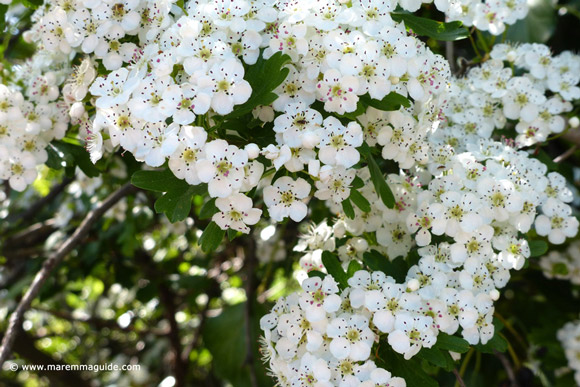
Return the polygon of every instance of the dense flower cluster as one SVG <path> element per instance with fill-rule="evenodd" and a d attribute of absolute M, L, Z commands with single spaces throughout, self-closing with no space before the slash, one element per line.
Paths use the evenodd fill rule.
<path fill-rule="evenodd" d="M 482 138 L 490 138 L 496 129 L 514 128 L 517 133 L 515 144 L 519 148 L 546 141 L 549 135 L 563 132 L 566 128 L 567 121 L 564 114 L 572 110 L 572 101 L 580 99 L 580 89 L 577 85 L 580 81 L 580 57 L 567 51 L 553 57 L 547 46 L 538 44 L 525 44 L 517 46 L 497 44 L 491 52 L 491 58 L 479 67 L 471 68 L 466 77 L 452 81 L 449 104 L 445 111 L 446 123 L 438 134 L 442 141 L 461 149 L 466 149 L 466 145 Z"/>
<path fill-rule="evenodd" d="M 522 149 L 547 139 L 550 134 L 564 132 L 573 101 L 580 99 L 580 57 L 567 52 L 553 57 L 546 45 L 496 45 L 480 66 L 472 68 L 463 79 L 451 77 L 448 63 L 392 17 L 395 8 L 417 11 L 422 1 L 244 1 L 189 1 L 183 7 L 166 0 L 114 1 L 110 0 L 72 1 L 51 4 L 36 11 L 34 28 L 24 35 L 44 52 L 20 70 L 11 87 L 0 85 L 0 179 L 8 180 L 13 189 L 22 190 L 36 178 L 36 166 L 47 161 L 46 147 L 53 139 L 62 139 L 68 131 L 84 140 L 93 163 L 125 150 L 152 169 L 166 165 L 175 176 L 193 186 L 204 184 L 216 210 L 208 217 L 222 229 L 249 233 L 262 217 L 274 223 L 305 220 L 312 198 L 323 201 L 336 218 L 311 227 L 293 250 L 301 252 L 302 291 L 283 299 L 260 322 L 265 333 L 264 348 L 274 375 L 282 386 L 404 386 L 406 381 L 379 367 L 372 349 L 381 338 L 406 359 L 435 344 L 439 333 L 460 334 L 472 345 L 489 341 L 494 336 L 493 303 L 510 278 L 510 270 L 521 270 L 530 254 L 529 231 L 559 245 L 577 233 L 579 226 L 569 204 L 573 198 L 564 178 Z M 524 1 L 435 1 L 435 6 L 450 18 L 496 35 L 528 12 Z M 368 256 L 385 261 L 410 257 L 413 264 L 401 277 L 380 271 L 357 270 L 340 289 L 323 261 L 324 251 L 338 258 L 343 268 L 368 267 Z M 259 103 L 252 104 L 260 85 L 247 74 L 270 60 L 282 63 L 276 71 L 285 76 Z M 263 228 L 257 250 L 261 261 L 284 259 L 284 241 L 277 237 L 273 224 Z M 497 130 L 515 130 L 515 139 L 497 143 Z M 395 199 L 391 204 L 379 187 L 386 182 Z M 381 109 L 397 93 L 405 103 Z M 313 270 L 329 273 L 324 277 L 303 278 Z M 247 131 L 266 133 L 253 138 Z M 380 167 L 390 170 L 385 180 Z"/>
<path fill-rule="evenodd" d="M 304 292 L 280 299 L 270 313 L 262 317 L 260 324 L 265 333 L 262 349 L 264 357 L 269 360 L 270 370 L 281 386 L 387 386 L 402 387 L 406 385 L 404 380 L 377 366 L 373 360 L 372 349 L 380 333 L 388 329 L 387 324 L 396 325 L 400 331 L 398 340 L 408 347 L 416 347 L 418 342 L 430 346 L 434 338 L 432 334 L 416 338 L 417 334 L 426 328 L 429 323 L 427 319 L 402 318 L 395 323 L 394 319 L 385 324 L 377 320 L 378 311 L 375 304 L 379 301 L 376 297 L 365 302 L 365 292 L 363 287 L 374 286 L 377 290 L 384 284 L 401 303 L 412 302 L 411 297 L 406 297 L 402 285 L 398 285 L 390 278 L 379 272 L 371 274 L 366 271 L 359 271 L 351 280 L 359 286 L 353 290 L 339 291 L 337 284 L 331 276 L 327 276 L 323 279 L 316 277 L 306 279 L 302 284 Z M 408 334 L 415 338 L 411 343 L 408 338 Z"/>
<path fill-rule="evenodd" d="M 575 321 L 573 322 L 569 322 L 557 332 L 557 336 L 564 350 L 565 355 L 568 361 L 568 365 L 575 373 L 574 375 L 576 384 L 580 384 L 580 321 Z"/>
<path fill-rule="evenodd" d="M 36 167 L 45 163 L 48 158 L 47 147 L 51 140 L 63 138 L 68 128 L 70 119 L 67 113 L 68 105 L 63 99 L 59 87 L 64 81 L 68 74 L 66 62 L 47 54 L 37 56 L 14 74 L 13 81 L 24 85 L 23 90 L 0 84 L 0 180 L 7 180 L 12 188 L 17 191 L 22 191 L 35 180 L 37 173 Z"/>
<path fill-rule="evenodd" d="M 564 183 L 562 176 L 553 172 L 548 174 L 544 164 L 505 144 L 483 139 L 469 146 L 471 151 L 454 155 L 451 147 L 446 148 L 429 168 L 433 178 L 405 175 L 389 175 L 389 181 L 397 200 L 394 210 L 382 204 L 370 183 L 360 190 L 372 205 L 371 212 L 357 214 L 353 220 L 343 216 L 331 227 L 324 223 L 312 228 L 295 250 L 306 252 L 299 262 L 305 271 L 325 271 L 321 259 L 323 251 L 334 251 L 347 269 L 353 259 L 364 264 L 364 255 L 372 249 L 382 252 L 391 259 L 408 254 L 414 245 L 418 245 L 419 262 L 410 268 L 403 284 L 381 272 L 357 272 L 349 281 L 349 287 L 340 295 L 354 314 L 371 321 L 377 335 L 387 334 L 389 346 L 409 359 L 423 347 L 431 347 L 436 341 L 438 331 L 453 335 L 461 327 L 461 334 L 470 344 L 485 343 L 493 336 L 493 303 L 510 278 L 509 270 L 522 268 L 531 253 L 527 240 L 519 235 L 528 232 L 535 223 L 536 232 L 547 236 L 554 243 L 561 243 L 565 238 L 574 236 L 578 230 L 578 222 L 565 202 L 571 201 L 572 195 Z M 307 345 L 308 341 L 297 342 L 290 358 L 282 356 L 278 338 L 274 335 L 272 350 L 276 365 L 271 364 L 274 370 L 284 361 L 293 362 L 295 355 L 302 356 L 301 344 Z M 431 244 L 432 238 L 445 238 L 444 242 Z M 363 169 L 358 173 L 364 181 L 368 172 Z M 565 212 L 554 212 L 556 208 L 566 208 Z M 372 233 L 377 237 L 368 239 L 368 233 Z M 369 240 L 376 240 L 376 245 L 369 245 Z M 265 331 L 274 327 L 263 325 Z M 539 206 L 543 214 L 535 213 Z"/>
<path fill-rule="evenodd" d="M 372 145 L 379 141 L 388 155 L 406 167 L 426 160 L 425 134 L 433 125 L 440 109 L 437 96 L 444 92 L 449 74 L 448 64 L 439 56 L 435 55 L 419 40 L 406 32 L 403 24 L 393 22 L 389 15 L 395 5 L 358 2 L 348 5 L 333 1 L 285 3 L 238 2 L 234 3 L 188 2 L 185 14 L 169 2 L 137 2 L 126 3 L 104 2 L 74 2 L 66 8 L 56 5 L 38 14 L 39 21 L 27 37 L 40 43 L 47 50 L 91 54 L 77 69 L 74 79 L 64 93 L 72 103 L 70 114 L 88 128 L 87 141 L 93 162 L 120 146 L 151 167 L 158 167 L 167 161 L 175 175 L 193 185 L 207 183 L 210 197 L 219 198 L 220 215 L 213 218 L 223 229 L 232 228 L 247 233 L 259 214 L 242 195 L 257 186 L 264 171 L 269 168 L 295 173 L 307 170 L 308 180 L 286 176 L 278 178 L 264 189 L 264 200 L 271 218 L 279 222 L 288 216 L 297 222 L 306 216 L 306 202 L 314 189 L 314 196 L 340 203 L 347 195 L 355 172 L 349 169 L 361 159 L 358 149 L 365 139 Z M 245 77 L 245 66 L 270 57 L 278 51 L 288 56 L 287 77 L 275 91 L 277 98 L 271 106 L 261 107 L 255 111 L 265 126 L 269 122 L 275 135 L 270 144 L 260 146 L 248 142 L 236 145 L 224 139 L 219 127 L 235 107 L 248 101 L 253 90 Z M 393 133 L 383 133 L 377 140 L 376 125 L 386 126 L 386 117 L 378 110 L 370 109 L 356 121 L 345 124 L 333 115 L 323 119 L 322 112 L 339 114 L 354 113 L 362 96 L 380 100 L 392 91 L 414 99 L 414 108 L 398 113 Z M 96 112 L 90 115 L 84 104 L 87 88 L 94 100 Z M 101 62 L 106 71 L 93 80 L 95 61 Z M 231 205 L 243 202 L 243 207 Z"/>

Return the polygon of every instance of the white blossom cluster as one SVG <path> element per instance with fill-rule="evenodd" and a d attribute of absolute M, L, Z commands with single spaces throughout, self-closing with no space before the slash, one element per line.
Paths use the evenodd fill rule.
<path fill-rule="evenodd" d="M 244 194 L 256 187 L 266 169 L 283 169 L 290 173 L 306 172 L 307 179 L 281 176 L 264 188 L 263 193 L 269 216 L 277 222 L 289 217 L 298 222 L 308 213 L 306 203 L 312 195 L 339 203 L 346 196 L 355 173 L 352 168 L 361 158 L 357 149 L 366 137 L 371 146 L 378 142 L 385 147 L 384 154 L 407 167 L 426 160 L 426 134 L 438 118 L 441 103 L 436 99 L 446 88 L 449 72 L 448 62 L 427 49 L 424 43 L 406 32 L 403 23 L 394 23 L 389 14 L 396 5 L 383 2 L 357 1 L 347 4 L 335 1 L 262 2 L 258 1 L 188 2 L 185 13 L 170 2 L 158 1 L 72 1 L 63 6 L 54 3 L 47 11 L 38 11 L 38 22 L 26 38 L 37 42 L 46 50 L 90 55 L 76 71 L 73 85 L 62 92 L 73 102 L 69 113 L 84 128 L 93 163 L 120 146 L 151 167 L 158 167 L 167 162 L 175 175 L 193 185 L 206 183 L 219 211 L 212 219 L 222 228 L 249 232 L 248 225 L 256 224 L 262 212 Z M 255 113 L 264 122 L 273 122 L 274 142 L 260 147 L 254 143 L 234 144 L 224 139 L 219 129 L 222 119 L 250 98 L 253 89 L 244 78 L 245 66 L 255 64 L 261 54 L 267 60 L 277 51 L 289 56 L 288 76 L 275 91 L 277 98 L 271 106 L 260 107 Z M 333 115 L 323 119 L 322 112 L 340 115 L 355 112 L 361 96 L 380 100 L 392 91 L 414 99 L 414 106 L 394 116 L 395 129 L 378 137 L 377 124 L 387 128 L 385 114 L 371 108 L 357 121 L 344 124 Z M 96 111 L 86 108 L 87 88 Z M 97 63 L 105 68 L 93 82 Z"/>
<path fill-rule="evenodd" d="M 564 115 L 572 110 L 572 101 L 580 99 L 580 56 L 567 52 L 553 56 L 548 47 L 540 44 L 524 44 L 517 46 L 498 44 L 491 50 L 491 59 L 485 62 L 479 67 L 472 68 L 465 77 L 454 80 L 450 89 L 449 103 L 445 111 L 446 123 L 436 134 L 442 143 L 450 144 L 457 149 L 465 149 L 466 144 L 471 143 L 480 138 L 490 138 L 495 129 L 514 128 L 517 133 L 515 141 L 517 147 L 524 147 L 546 141 L 549 135 L 561 133 L 565 130 L 567 121 Z"/>
<path fill-rule="evenodd" d="M 576 285 L 580 285 L 580 241 L 574 241 L 567 247 L 565 251 L 559 251 L 553 250 L 541 258 L 539 264 L 545 276 L 550 279 L 557 278 L 555 279 L 567 280 Z"/>
<path fill-rule="evenodd" d="M 269 362 L 270 370 L 280 386 L 357 386 L 366 387 L 383 386 L 402 387 L 406 385 L 404 379 L 395 376 L 375 364 L 371 350 L 378 337 L 387 327 L 383 324 L 377 325 L 377 309 L 372 307 L 368 308 L 363 301 L 364 293 L 363 289 L 340 291 L 334 279 L 330 275 L 324 278 L 314 277 L 305 280 L 302 284 L 304 292 L 280 299 L 270 313 L 262 317 L 260 324 L 266 335 L 262 344 L 262 353 Z M 406 329 L 415 340 L 407 346 L 414 345 L 419 340 L 429 340 L 429 337 L 415 338 L 420 330 L 425 328 L 421 325 L 428 323 L 427 319 L 417 320 L 411 319 L 398 321 L 401 330 Z M 377 272 L 372 274 L 375 284 L 378 289 L 381 283 L 391 280 L 381 273 Z M 401 298 L 405 291 L 392 280 L 389 283 L 395 296 Z M 371 273 L 359 270 L 356 274 L 360 281 L 367 280 L 365 285 L 370 285 Z M 358 291 L 363 293 L 359 295 L 354 295 Z"/>
<path fill-rule="evenodd" d="M 19 192 L 23 190 L 37 178 L 37 166 L 45 163 L 48 158 L 47 147 L 51 140 L 63 138 L 68 128 L 70 120 L 67 113 L 68 105 L 61 94 L 60 88 L 69 72 L 67 62 L 49 55 L 36 55 L 23 66 L 15 71 L 12 77 L 14 85 L 8 86 L 0 83 L 0 181 L 5 180 L 9 182 L 11 188 Z"/>
<path fill-rule="evenodd" d="M 375 248 L 391 258 L 407 256 L 413 246 L 418 246 L 419 262 L 410 268 L 402 284 L 380 271 L 358 271 L 348 281 L 349 287 L 336 298 L 337 287 L 326 289 L 318 277 L 304 279 L 303 286 L 306 292 L 291 297 L 308 298 L 308 292 L 324 295 L 314 310 L 308 302 L 299 303 L 299 308 L 306 325 L 293 322 L 292 326 L 306 326 L 317 333 L 302 330 L 297 333 L 285 325 L 289 310 L 283 299 L 262 321 L 271 358 L 270 365 L 278 380 L 284 381 L 296 376 L 302 362 L 317 361 L 321 358 L 330 365 L 346 360 L 351 367 L 353 361 L 365 362 L 369 358 L 352 358 L 345 341 L 337 341 L 327 332 L 338 314 L 341 321 L 364 320 L 363 329 L 369 328 L 376 335 L 386 335 L 388 344 L 407 359 L 415 355 L 423 346 L 429 348 L 435 344 L 439 332 L 453 334 L 461 330 L 461 334 L 470 344 L 485 343 L 493 337 L 493 303 L 510 278 L 509 270 L 522 268 L 530 253 L 528 241 L 520 235 L 527 233 L 534 225 L 538 234 L 547 236 L 552 243 L 561 243 L 578 232 L 578 222 L 567 203 L 573 198 L 562 176 L 554 172 L 548 173 L 545 165 L 523 152 L 501 143 L 483 139 L 469 146 L 471 151 L 455 155 L 451 147 L 441 149 L 428 168 L 432 177 L 430 181 L 424 176 L 389 175 L 389 182 L 397 201 L 393 210 L 384 206 L 368 180 L 368 171 L 361 169 L 358 174 L 366 183 L 360 191 L 372 205 L 369 213 L 359 212 L 352 220 L 342 215 L 331 227 L 325 222 L 309 229 L 294 250 L 304 253 L 299 263 L 305 271 L 325 271 L 322 259 L 323 250 L 335 252 L 346 269 L 353 260 L 364 263 L 364 254 Z M 351 385 L 337 379 L 334 385 Z M 327 339 L 326 343 L 318 341 L 318 334 Z M 329 199 L 328 203 L 331 208 L 338 206 Z M 322 310 L 331 315 L 323 318 Z M 432 238 L 443 241 L 433 244 Z M 322 313 L 312 318 L 314 311 Z M 319 287 L 311 289 L 313 282 Z"/>
<path fill-rule="evenodd" d="M 568 361 L 568 366 L 575 372 L 574 377 L 576 384 L 580 385 L 580 321 L 567 322 L 558 332 L 557 337 L 564 350 L 565 355 Z"/>
<path fill-rule="evenodd" d="M 500 35 L 506 31 L 506 25 L 510 25 L 515 23 L 519 20 L 525 18 L 529 10 L 528 5 L 526 0 L 487 0 L 483 1 L 477 0 L 473 1 L 469 0 L 434 0 L 435 4 L 438 9 L 446 14 L 448 19 L 453 21 L 457 20 L 462 22 L 465 26 L 473 26 L 479 30 L 486 31 L 493 35 Z"/>

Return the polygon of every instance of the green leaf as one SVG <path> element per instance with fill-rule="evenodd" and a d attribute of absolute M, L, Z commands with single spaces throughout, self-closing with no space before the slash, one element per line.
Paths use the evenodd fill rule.
<path fill-rule="evenodd" d="M 405 279 L 408 269 L 407 265 L 402 257 L 396 259 L 391 261 L 385 256 L 375 250 L 363 253 L 363 262 L 371 271 L 381 271 L 388 275 L 393 277 L 397 282 L 402 283 Z"/>
<path fill-rule="evenodd" d="M 364 212 L 370 212 L 371 210 L 371 206 L 369 202 L 359 191 L 355 189 L 351 189 L 350 196 L 350 200 L 360 209 Z"/>
<path fill-rule="evenodd" d="M 166 169 L 161 171 L 146 171 L 142 170 L 134 173 L 131 178 L 131 183 L 136 187 L 152 191 L 161 192 L 168 192 L 173 190 L 189 188 L 189 184 L 183 180 L 177 178 L 169 169 Z"/>
<path fill-rule="evenodd" d="M 479 351 L 485 353 L 489 353 L 493 354 L 496 351 L 501 352 L 505 352 L 508 347 L 508 343 L 501 335 L 496 327 L 494 335 L 485 345 L 478 344 L 474 347 Z"/>
<path fill-rule="evenodd" d="M 0 32 L 4 32 L 4 30 L 6 26 L 6 14 L 8 7 L 8 5 L 2 4 L 0 4 Z"/>
<path fill-rule="evenodd" d="M 530 250 L 530 257 L 537 257 L 542 256 L 546 254 L 548 250 L 548 243 L 543 240 L 532 240 L 528 242 Z"/>
<path fill-rule="evenodd" d="M 447 370 L 453 369 L 454 362 L 449 353 L 441 350 L 437 348 L 422 348 L 417 355 L 419 358 L 423 359 L 436 366 L 443 368 Z"/>
<path fill-rule="evenodd" d="M 396 353 L 386 342 L 381 342 L 379 348 L 379 355 L 380 359 L 379 364 L 391 372 L 393 376 L 401 377 L 405 379 L 407 387 L 438 387 L 439 383 L 424 372 L 418 360 L 413 358 L 409 360 L 405 360 L 402 355 Z"/>
<path fill-rule="evenodd" d="M 357 260 L 352 260 L 349 264 L 347 271 L 347 277 L 350 278 L 354 275 L 357 271 L 362 270 L 362 267 Z"/>
<path fill-rule="evenodd" d="M 70 160 L 74 160 L 74 165 L 78 166 L 83 172 L 83 173 L 89 177 L 96 177 L 100 175 L 100 172 L 91 161 L 89 154 L 86 149 L 81 146 L 62 141 L 53 141 L 52 144 L 53 146 L 65 155 L 64 159 L 67 165 L 70 166 Z"/>
<path fill-rule="evenodd" d="M 437 341 L 434 348 L 439 348 L 444 350 L 451 351 L 459 353 L 463 353 L 467 352 L 470 348 L 469 343 L 465 340 L 461 338 L 440 332 L 437 337 Z"/>
<path fill-rule="evenodd" d="M 229 241 L 233 241 L 236 238 L 242 234 L 238 231 L 230 228 L 230 229 L 227 230 L 227 234 L 228 238 Z"/>
<path fill-rule="evenodd" d="M 331 275 L 339 285 L 341 289 L 348 287 L 348 279 L 347 275 L 343 269 L 339 260 L 336 256 L 328 251 L 324 251 L 322 254 L 322 261 L 329 275 Z"/>
<path fill-rule="evenodd" d="M 22 4 L 27 8 L 32 9 L 37 9 L 41 6 L 43 5 L 44 1 L 42 0 L 21 0 Z"/>
<path fill-rule="evenodd" d="M 355 214 L 354 209 L 351 203 L 349 197 L 342 202 L 342 207 L 345 214 L 348 218 L 353 219 L 355 218 Z"/>
<path fill-rule="evenodd" d="M 157 192 L 167 192 L 156 200 L 154 207 L 157 213 L 165 213 L 168 218 L 172 223 L 183 220 L 187 217 L 190 212 L 192 203 L 192 196 L 203 194 L 207 191 L 207 184 L 201 184 L 193 187 L 183 180 L 176 178 L 169 169 L 159 171 L 138 171 L 133 174 L 131 178 L 131 183 L 135 186 L 144 189 Z"/>
<path fill-rule="evenodd" d="M 314 277 L 318 277 L 322 279 L 328 274 L 321 272 L 317 270 L 312 270 L 308 272 L 308 277 L 310 278 Z"/>
<path fill-rule="evenodd" d="M 190 212 L 192 204 L 192 197 L 197 191 L 197 186 L 187 186 L 187 187 L 175 189 L 166 193 L 155 201 L 154 209 L 158 213 L 165 213 L 169 220 L 173 223 L 183 220 L 187 217 Z"/>
<path fill-rule="evenodd" d="M 554 275 L 567 275 L 569 274 L 569 270 L 568 266 L 564 263 L 563 262 L 559 262 L 552 265 L 551 272 Z"/>
<path fill-rule="evenodd" d="M 453 41 L 467 38 L 469 34 L 468 30 L 464 27 L 463 27 L 461 22 L 457 21 L 445 23 L 417 16 L 408 13 L 396 12 L 392 12 L 391 16 L 393 20 L 399 22 L 403 21 L 406 27 L 410 29 L 419 36 L 427 36 L 434 39 L 444 41 Z"/>
<path fill-rule="evenodd" d="M 386 182 L 385 178 L 378 165 L 372 156 L 371 151 L 367 144 L 363 143 L 361 147 L 358 148 L 365 158 L 368 164 L 368 167 L 371 175 L 371 179 L 376 190 L 384 204 L 389 208 L 393 208 L 395 204 L 395 199 L 393 194 L 390 188 Z"/>
<path fill-rule="evenodd" d="M 260 55 L 256 63 L 248 68 L 244 77 L 248 82 L 252 88 L 252 93 L 247 102 L 236 107 L 233 112 L 227 115 L 225 119 L 231 119 L 242 116 L 250 112 L 256 107 L 262 105 L 269 105 L 277 99 L 277 95 L 273 92 L 286 78 L 290 69 L 282 67 L 289 61 L 291 57 L 279 51 L 266 60 L 263 57 L 263 51 Z"/>
<path fill-rule="evenodd" d="M 351 184 L 351 187 L 355 189 L 359 189 L 363 187 L 364 187 L 364 182 L 360 177 L 356 176 Z"/>
<path fill-rule="evenodd" d="M 526 43 L 544 43 L 548 41 L 556 29 L 558 21 L 557 13 L 555 7 L 559 4 L 550 0 L 537 0 L 529 4 L 529 10 L 527 16 L 523 19 L 519 20 L 508 28 L 506 32 L 507 41 Z"/>
<path fill-rule="evenodd" d="M 220 245 L 225 235 L 226 231 L 221 229 L 216 223 L 212 221 L 205 229 L 202 234 L 198 242 L 201 247 L 202 251 L 206 253 L 213 251 Z"/>
<path fill-rule="evenodd" d="M 386 111 L 394 111 L 399 110 L 401 106 L 408 107 L 411 105 L 409 99 L 395 92 L 391 92 L 381 100 L 373 99 L 367 94 L 360 97 L 363 102 L 367 105 L 379 110 Z"/>
<path fill-rule="evenodd" d="M 215 204 L 216 198 L 211 198 L 210 200 L 203 204 L 203 205 L 200 210 L 199 218 L 202 219 L 208 219 L 212 217 L 213 215 L 219 211 Z"/>

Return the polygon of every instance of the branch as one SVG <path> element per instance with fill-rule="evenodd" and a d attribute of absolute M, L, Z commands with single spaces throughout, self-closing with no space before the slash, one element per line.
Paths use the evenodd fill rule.
<path fill-rule="evenodd" d="M 2 340 L 0 348 L 0 368 L 4 363 L 9 355 L 16 336 L 21 325 L 24 313 L 30 308 L 32 302 L 40 291 L 43 285 L 48 279 L 52 272 L 77 245 L 81 243 L 92 227 L 105 213 L 124 197 L 137 189 L 128 182 L 118 190 L 109 196 L 94 209 L 90 211 L 75 231 L 44 263 L 41 269 L 36 275 L 32 283 L 20 301 L 16 309 L 11 315 L 6 333 Z"/>
<path fill-rule="evenodd" d="M 62 182 L 54 186 L 47 195 L 41 198 L 22 213 L 14 215 L 13 217 L 8 216 L 7 220 L 13 222 L 19 221 L 24 221 L 28 220 L 32 218 L 46 205 L 52 202 L 73 180 L 72 178 L 65 177 Z"/>
<path fill-rule="evenodd" d="M 159 292 L 159 298 L 160 304 L 163 308 L 163 313 L 165 318 L 169 324 L 169 331 L 168 336 L 171 347 L 171 363 L 177 387 L 181 387 L 186 386 L 187 362 L 182 360 L 182 350 L 179 326 L 175 318 L 177 310 L 176 301 L 176 295 L 165 282 L 165 274 L 156 267 L 149 254 L 143 251 L 139 251 L 136 257 L 139 261 L 143 263 L 143 268 L 147 276 L 157 285 Z"/>
<path fill-rule="evenodd" d="M 466 386 L 461 376 L 455 367 L 453 370 L 453 372 L 460 387 L 466 387 Z"/>
<path fill-rule="evenodd" d="M 567 131 L 564 129 L 566 132 L 561 136 L 565 139 L 575 144 L 576 145 L 580 145 L 580 129 L 571 129 Z"/>
<path fill-rule="evenodd" d="M 252 387 L 258 387 L 256 372 L 254 365 L 255 362 L 253 350 L 252 325 L 252 305 L 256 298 L 254 284 L 254 273 L 256 260 L 255 251 L 256 247 L 253 239 L 249 238 L 248 241 L 248 245 L 244 253 L 245 258 L 246 280 L 246 302 L 244 311 L 245 313 L 245 319 L 246 351 L 246 358 L 244 364 L 249 367 L 249 372 L 251 384 Z"/>
<path fill-rule="evenodd" d="M 574 144 L 576 145 L 574 145 L 562 154 L 554 159 L 553 161 L 556 163 L 559 163 L 565 160 L 574 154 L 578 148 L 578 145 Z"/>
<path fill-rule="evenodd" d="M 19 332 L 16 336 L 15 340 L 16 352 L 23 358 L 27 360 L 28 364 L 39 365 L 46 365 L 50 364 L 64 367 L 67 364 L 56 359 L 44 352 L 36 348 L 34 339 L 24 332 Z M 80 372 L 72 370 L 64 371 L 56 371 L 36 370 L 38 374 L 47 378 L 51 385 L 60 386 L 77 386 L 88 385 L 89 383 Z"/>
<path fill-rule="evenodd" d="M 511 385 L 513 387 L 518 387 L 518 383 L 514 372 L 509 361 L 503 353 L 499 352 L 496 350 L 494 350 L 494 353 L 498 358 L 506 371 L 509 381 L 510 379 Z"/>
<path fill-rule="evenodd" d="M 104 319 L 92 316 L 84 317 L 76 317 L 64 310 L 55 310 L 39 307 L 35 307 L 34 310 L 35 310 L 49 314 L 57 318 L 65 320 L 74 323 L 82 323 L 87 324 L 97 329 L 112 329 L 124 332 L 134 332 L 140 336 L 143 336 L 148 334 L 152 334 L 156 336 L 164 336 L 169 333 L 169 329 L 157 328 L 151 328 L 147 330 L 137 330 L 134 325 L 131 324 L 125 327 L 121 327 L 115 320 Z"/>

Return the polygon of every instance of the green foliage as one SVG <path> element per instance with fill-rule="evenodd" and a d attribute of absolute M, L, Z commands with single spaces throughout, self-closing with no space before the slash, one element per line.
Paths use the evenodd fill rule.
<path fill-rule="evenodd" d="M 248 322 L 244 316 L 245 303 L 241 303 L 224 308 L 218 316 L 209 318 L 203 329 L 203 339 L 213 357 L 213 366 L 215 375 L 230 382 L 237 387 L 251 387 L 251 381 L 249 367 L 246 363 L 248 345 L 250 345 L 253 358 L 259 360 L 260 356 L 257 346 L 259 330 L 257 323 L 249 329 L 254 337 L 248 338 L 246 326 Z M 273 385 L 272 380 L 267 376 L 261 361 L 254 361 L 255 373 L 258 380 L 258 385 L 262 386 Z M 248 343 L 249 338 L 252 342 Z M 258 315 L 258 311 L 254 312 Z"/>
<path fill-rule="evenodd" d="M 371 151 L 367 144 L 363 142 L 363 145 L 358 148 L 361 153 L 367 162 L 373 184 L 375 187 L 376 191 L 383 202 L 388 208 L 393 208 L 395 204 L 395 199 L 393 194 L 390 188 L 386 182 L 385 178 L 382 172 L 377 163 L 372 155 Z"/>
<path fill-rule="evenodd" d="M 203 252 L 207 253 L 216 250 L 222 242 L 225 235 L 225 230 L 222 230 L 216 223 L 212 221 L 204 230 L 202 235 L 199 240 L 199 244 L 201 247 Z"/>
<path fill-rule="evenodd" d="M 353 219 L 355 218 L 355 212 L 349 197 L 342 202 L 342 207 L 345 214 L 348 218 Z"/>
<path fill-rule="evenodd" d="M 394 92 L 390 92 L 381 100 L 373 99 L 367 94 L 360 97 L 361 101 L 366 105 L 382 111 L 393 111 L 400 110 L 401 106 L 406 107 L 410 107 L 410 101 L 405 97 L 399 94 Z"/>
<path fill-rule="evenodd" d="M 381 271 L 394 278 L 397 282 L 402 283 L 405 279 L 408 270 L 408 266 L 403 258 L 399 257 L 392 261 L 388 258 L 380 253 L 376 250 L 372 250 L 368 252 L 363 253 L 363 262 L 369 269 L 375 271 Z"/>
<path fill-rule="evenodd" d="M 451 351 L 459 353 L 466 353 L 470 348 L 469 343 L 465 340 L 461 338 L 455 336 L 449 335 L 443 332 L 440 332 L 437 337 L 437 341 L 435 347 L 435 348 L 439 348 L 444 350 Z"/>
<path fill-rule="evenodd" d="M 393 351 L 391 347 L 386 343 L 380 343 L 379 346 L 378 351 L 380 359 L 379 364 L 389 371 L 395 376 L 403 377 L 405 379 L 407 387 L 436 387 L 440 385 L 423 370 L 418 358 L 412 358 L 409 360 L 405 360 L 403 356 Z M 442 360 L 435 354 L 433 357 L 438 357 L 437 361 Z"/>
<path fill-rule="evenodd" d="M 8 9 L 8 5 L 2 4 L 0 4 L 0 32 L 3 32 L 6 26 L 6 13 Z"/>
<path fill-rule="evenodd" d="M 445 23 L 413 15 L 408 13 L 396 12 L 390 14 L 393 20 L 399 22 L 403 21 L 406 27 L 410 29 L 419 36 L 426 36 L 437 40 L 446 41 L 454 41 L 467 38 L 469 34 L 468 30 L 462 26 L 461 22 L 457 21 Z"/>
<path fill-rule="evenodd" d="M 548 250 L 548 243 L 543 240 L 531 240 L 527 243 L 529 244 L 530 252 L 530 257 L 538 257 L 542 256 L 546 254 Z"/>
<path fill-rule="evenodd" d="M 506 34 L 508 41 L 535 43 L 546 43 L 556 29 L 557 19 L 555 5 L 558 3 L 548 0 L 539 0 L 528 4 L 531 6 L 525 19 L 519 20 L 513 25 L 508 28 Z"/>
<path fill-rule="evenodd" d="M 338 284 L 341 289 L 345 289 L 348 285 L 348 277 L 341 265 L 340 261 L 337 256 L 325 250 L 322 254 L 322 262 L 327 271 L 335 280 Z"/>
<path fill-rule="evenodd" d="M 94 177 L 99 176 L 100 172 L 91 161 L 88 152 L 82 146 L 61 140 L 55 140 L 49 144 L 47 148 L 48 158 L 46 165 L 53 169 L 59 170 L 64 168 L 71 173 L 66 173 L 72 175 L 74 172 L 74 167 L 77 166 L 89 177 Z"/>
<path fill-rule="evenodd" d="M 359 191 L 355 189 L 351 189 L 349 198 L 361 211 L 366 212 L 370 212 L 371 210 L 371 206 L 369 202 Z"/>
<path fill-rule="evenodd" d="M 193 196 L 204 194 L 207 190 L 207 185 L 203 184 L 192 186 L 183 180 L 176 178 L 169 169 L 158 171 L 138 171 L 134 173 L 131 179 L 131 183 L 137 187 L 147 190 L 158 192 L 166 192 L 156 200 L 154 207 L 157 213 L 165 213 L 167 217 L 172 223 L 183 220 L 190 214 Z"/>
<path fill-rule="evenodd" d="M 260 55 L 256 63 L 246 69 L 245 78 L 252 87 L 252 93 L 248 101 L 241 105 L 237 106 L 235 110 L 225 117 L 226 122 L 249 113 L 258 106 L 263 105 L 268 106 L 277 99 L 277 95 L 273 92 L 286 78 L 290 70 L 283 66 L 291 60 L 289 56 L 279 51 L 266 60 L 263 57 L 263 51 Z"/>

